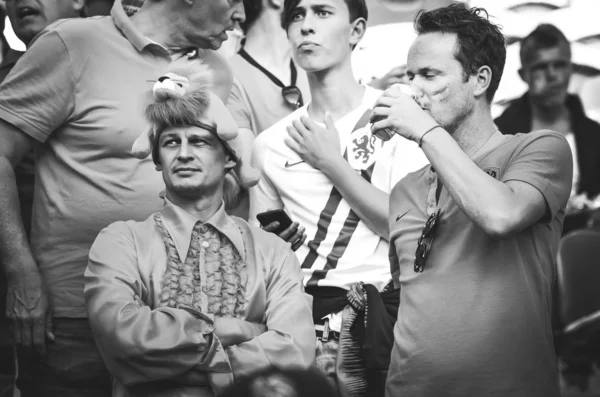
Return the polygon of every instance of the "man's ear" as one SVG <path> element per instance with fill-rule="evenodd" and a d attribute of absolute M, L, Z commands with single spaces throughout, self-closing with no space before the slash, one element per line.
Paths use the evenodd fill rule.
<path fill-rule="evenodd" d="M 474 95 L 477 96 L 485 95 L 491 83 L 492 77 L 492 72 L 490 67 L 486 65 L 482 65 L 478 70 L 474 77 L 476 78 L 476 83 Z"/>
<path fill-rule="evenodd" d="M 363 18 L 357 18 L 352 24 L 351 29 L 350 44 L 353 49 L 362 39 L 366 31 L 366 20 Z"/>
<path fill-rule="evenodd" d="M 225 169 L 228 170 L 232 169 L 233 168 L 237 165 L 237 161 L 235 159 L 234 160 L 230 154 L 226 154 L 227 158 L 225 165 Z"/>

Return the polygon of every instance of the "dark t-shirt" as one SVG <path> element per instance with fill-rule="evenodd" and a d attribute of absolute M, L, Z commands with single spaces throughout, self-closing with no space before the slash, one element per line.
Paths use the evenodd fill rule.
<path fill-rule="evenodd" d="M 550 212 L 545 218 L 513 237 L 501 240 L 491 237 L 469 219 L 443 187 L 439 196 L 440 219 L 423 273 L 415 273 L 413 268 L 417 241 L 426 222 L 428 195 L 435 173 L 428 167 L 407 176 L 396 185 L 390 198 L 391 252 L 392 272 L 396 285 L 401 287 L 401 300 L 385 396 L 420 397 L 508 396 L 545 397 L 559 396 L 558 380 L 551 328 L 551 288 L 555 274 L 555 258 L 564 216 L 564 210 L 571 188 L 572 162 L 570 149 L 564 137 L 556 132 L 544 131 L 505 137 L 497 132 L 475 156 L 474 162 L 491 176 L 502 182 L 517 180 L 530 184 L 542 192 Z"/>

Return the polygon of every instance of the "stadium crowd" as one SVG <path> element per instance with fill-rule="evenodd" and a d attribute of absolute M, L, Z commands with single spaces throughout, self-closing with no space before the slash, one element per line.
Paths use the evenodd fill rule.
<path fill-rule="evenodd" d="M 405 61 L 367 79 L 357 77 L 355 55 L 370 26 L 367 0 L 1 0 L 0 33 L 6 20 L 26 51 L 13 50 L 3 35 L 0 45 L 0 397 L 268 396 L 460 397 L 465 396 L 564 397 L 565 384 L 585 390 L 600 360 L 600 274 L 593 249 L 600 246 L 600 126 L 570 86 L 575 71 L 572 42 L 554 23 L 539 23 L 519 39 L 519 76 L 527 91 L 496 109 L 510 39 L 484 8 L 456 0 L 415 10 L 411 36 L 390 38 L 378 44 L 389 53 L 399 41 L 408 48 Z"/>

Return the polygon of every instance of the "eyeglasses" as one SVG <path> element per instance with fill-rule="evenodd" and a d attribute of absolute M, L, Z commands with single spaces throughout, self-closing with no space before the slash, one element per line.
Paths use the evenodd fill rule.
<path fill-rule="evenodd" d="M 433 242 L 434 234 L 435 230 L 437 226 L 440 212 L 439 208 L 435 213 L 431 214 L 427 220 L 424 228 L 418 240 L 417 248 L 415 254 L 414 271 L 418 273 L 423 272 L 427 258 L 429 254 Z"/>
<path fill-rule="evenodd" d="M 297 109 L 303 106 L 303 99 L 302 94 L 300 90 L 297 86 L 293 85 L 292 86 L 282 87 L 282 95 L 287 104 L 293 106 Z"/>

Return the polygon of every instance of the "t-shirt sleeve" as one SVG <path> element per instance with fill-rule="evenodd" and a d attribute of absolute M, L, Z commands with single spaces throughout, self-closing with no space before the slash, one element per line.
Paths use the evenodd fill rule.
<path fill-rule="evenodd" d="M 549 208 L 548 220 L 553 219 L 559 210 L 565 207 L 570 195 L 572 182 L 573 162 L 571 150 L 564 136 L 555 132 L 545 131 L 543 132 L 534 132 L 524 135 L 525 140 L 508 164 L 507 169 L 502 178 L 504 182 L 515 180 L 525 182 L 533 186 L 541 192 Z"/>
<path fill-rule="evenodd" d="M 226 105 L 233 117 L 239 128 L 243 128 L 252 130 L 251 115 L 251 111 L 245 99 L 244 89 L 240 82 L 237 78 L 234 78 L 233 84 Z M 256 135 L 256 131 L 252 132 Z"/>
<path fill-rule="evenodd" d="M 74 111 L 75 99 L 75 90 L 74 75 L 67 47 L 56 31 L 49 31 L 36 38 L 32 45 L 20 59 L 11 72 L 0 86 L 0 118 L 13 125 L 39 142 L 44 142 L 52 132 L 65 123 Z"/>

